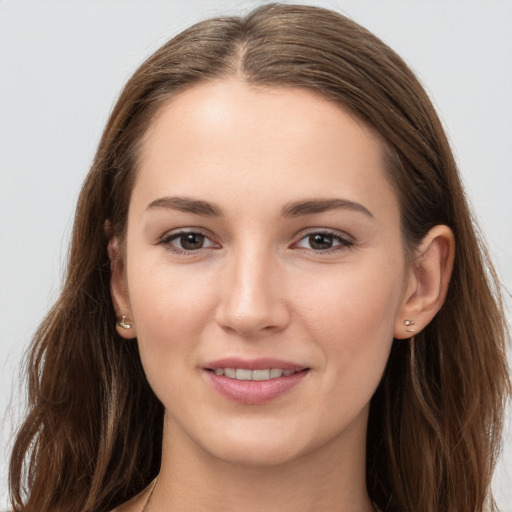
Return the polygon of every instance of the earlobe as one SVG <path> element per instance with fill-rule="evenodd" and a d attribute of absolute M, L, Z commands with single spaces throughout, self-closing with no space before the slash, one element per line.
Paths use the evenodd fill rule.
<path fill-rule="evenodd" d="M 108 246 L 108 253 L 110 261 L 111 273 L 111 280 L 110 285 L 113 304 L 117 319 L 116 328 L 119 335 L 126 339 L 132 339 L 136 337 L 136 331 L 132 316 L 126 279 L 124 268 L 124 260 L 121 254 L 119 240 L 117 236 L 112 236 L 109 241 Z"/>
<path fill-rule="evenodd" d="M 455 242 L 453 232 L 447 225 L 437 225 L 430 230 L 418 248 L 417 255 L 412 266 L 409 285 L 405 295 L 403 303 L 396 319 L 394 336 L 398 339 L 410 338 L 414 334 L 419 332 L 431 321 L 442 306 L 446 297 L 452 271 L 455 252 Z"/>

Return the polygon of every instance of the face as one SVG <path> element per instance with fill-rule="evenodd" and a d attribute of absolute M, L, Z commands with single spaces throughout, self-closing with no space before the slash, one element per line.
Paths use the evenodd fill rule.
<path fill-rule="evenodd" d="M 408 275 L 401 238 L 399 204 L 384 172 L 381 142 L 367 127 L 339 108 L 308 91 L 288 88 L 254 88 L 233 79 L 198 85 L 173 98 L 158 114 L 145 139 L 129 210 L 125 258 L 122 271 L 115 273 L 113 288 L 118 311 L 133 321 L 143 365 L 153 390 L 164 405 L 166 435 L 223 460 L 269 464 L 288 461 L 334 444 L 341 449 L 364 444 L 369 402 L 383 373 L 406 295 Z"/>

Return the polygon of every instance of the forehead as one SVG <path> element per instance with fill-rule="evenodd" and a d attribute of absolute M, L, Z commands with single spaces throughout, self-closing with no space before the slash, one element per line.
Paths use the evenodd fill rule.
<path fill-rule="evenodd" d="M 195 86 L 173 97 L 156 115 L 143 141 L 135 193 L 184 195 L 196 193 L 212 196 L 252 196 L 259 193 L 268 202 L 273 198 L 283 201 L 296 199 L 295 195 L 322 196 L 336 191 L 357 200 L 392 192 L 383 163 L 384 145 L 377 135 L 361 121 L 319 95 L 305 89 L 278 87 L 255 87 L 233 79 L 205 83 Z"/>

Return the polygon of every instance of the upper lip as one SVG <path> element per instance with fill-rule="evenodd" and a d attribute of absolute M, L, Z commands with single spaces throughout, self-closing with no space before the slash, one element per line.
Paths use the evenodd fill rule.
<path fill-rule="evenodd" d="M 272 358 L 242 359 L 233 357 L 228 357 L 207 363 L 204 367 L 206 369 L 214 370 L 218 368 L 229 368 L 253 370 L 276 369 L 299 371 L 307 368 L 307 367 L 299 364 L 278 359 Z"/>

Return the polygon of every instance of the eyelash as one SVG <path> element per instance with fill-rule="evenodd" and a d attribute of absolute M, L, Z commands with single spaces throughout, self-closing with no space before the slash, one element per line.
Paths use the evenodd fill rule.
<path fill-rule="evenodd" d="M 303 234 L 303 235 L 299 240 L 292 245 L 300 249 L 313 252 L 321 255 L 330 254 L 353 248 L 355 242 L 349 238 L 346 234 L 337 231 L 324 229 L 313 229 Z M 315 235 L 319 235 L 330 238 L 334 246 L 327 249 L 317 250 L 310 248 L 297 247 L 299 243 Z M 336 240 L 338 243 L 334 244 Z"/>
<path fill-rule="evenodd" d="M 354 246 L 354 242 L 350 240 L 348 236 L 337 231 L 323 229 L 308 230 L 297 242 L 293 243 L 291 247 L 321 255 L 328 254 L 350 249 Z M 188 255 L 198 254 L 202 250 L 214 248 L 218 248 L 216 242 L 213 242 L 207 234 L 199 230 L 182 230 L 164 235 L 158 243 L 164 246 L 166 250 L 177 254 Z M 173 246 L 171 242 L 182 239 L 181 246 L 183 243 L 183 238 L 187 235 L 198 235 L 209 241 L 211 245 L 207 247 L 200 247 L 196 249 L 186 249 Z M 333 244 L 337 241 L 338 243 L 333 246 L 326 249 L 315 250 L 314 248 L 300 247 L 299 244 L 303 241 L 315 235 L 317 235 L 329 238 Z"/>
<path fill-rule="evenodd" d="M 163 236 L 159 243 L 159 244 L 164 246 L 166 250 L 178 254 L 182 254 L 186 255 L 195 254 L 204 249 L 209 249 L 212 247 L 201 247 L 197 249 L 191 250 L 186 249 L 173 246 L 172 241 L 181 239 L 187 235 L 198 235 L 211 242 L 212 246 L 216 245 L 207 234 L 199 230 L 195 229 L 196 230 L 183 230 L 175 232 L 170 233 Z"/>

